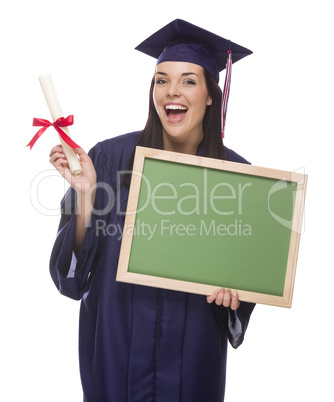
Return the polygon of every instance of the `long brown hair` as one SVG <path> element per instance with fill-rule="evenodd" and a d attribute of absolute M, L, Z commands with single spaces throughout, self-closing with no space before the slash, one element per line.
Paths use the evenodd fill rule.
<path fill-rule="evenodd" d="M 203 141 L 205 156 L 225 160 L 227 159 L 226 151 L 221 138 L 221 122 L 222 100 L 222 92 L 219 86 L 210 74 L 204 69 L 204 74 L 209 94 L 212 99 L 212 104 L 207 107 L 203 122 L 203 130 L 204 136 Z M 155 108 L 153 98 L 153 94 L 155 82 L 155 77 L 153 77 L 150 88 L 149 99 L 149 109 L 148 118 L 145 127 L 142 131 L 137 145 L 140 146 L 159 149 L 163 149 L 162 125 Z M 134 151 L 129 161 L 127 171 L 132 171 L 134 156 Z M 124 183 L 128 188 L 130 181 L 130 174 L 124 176 Z"/>

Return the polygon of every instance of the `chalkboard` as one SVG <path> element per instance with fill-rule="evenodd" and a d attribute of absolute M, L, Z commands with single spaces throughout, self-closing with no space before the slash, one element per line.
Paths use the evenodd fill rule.
<path fill-rule="evenodd" d="M 223 288 L 237 291 L 241 300 L 287 307 L 291 307 L 307 177 L 306 175 L 201 157 L 141 147 L 137 147 L 136 152 L 117 275 L 117 280 L 132 283 L 208 295 L 218 288 Z"/>

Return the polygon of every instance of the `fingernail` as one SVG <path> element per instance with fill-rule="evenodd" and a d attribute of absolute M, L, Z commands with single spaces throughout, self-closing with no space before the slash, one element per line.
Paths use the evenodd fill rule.
<path fill-rule="evenodd" d="M 237 292 L 234 292 L 234 296 L 237 296 Z"/>

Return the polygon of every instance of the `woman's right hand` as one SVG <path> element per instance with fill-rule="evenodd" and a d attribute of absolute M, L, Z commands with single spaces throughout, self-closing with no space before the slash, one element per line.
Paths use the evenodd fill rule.
<path fill-rule="evenodd" d="M 78 175 L 72 175 L 69 168 L 68 162 L 66 158 L 65 154 L 61 145 L 56 145 L 58 146 L 53 147 L 50 153 L 50 162 L 78 193 L 78 195 L 86 195 L 95 186 L 96 182 L 96 171 L 91 159 L 85 151 L 81 148 L 74 148 L 75 153 L 79 156 L 82 169 L 82 173 Z"/>

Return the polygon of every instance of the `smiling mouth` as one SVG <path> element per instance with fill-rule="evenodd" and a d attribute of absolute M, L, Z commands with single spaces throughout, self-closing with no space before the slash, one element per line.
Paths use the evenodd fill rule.
<path fill-rule="evenodd" d="M 183 120 L 187 113 L 188 109 L 186 106 L 179 104 L 166 104 L 164 108 L 166 113 L 167 121 L 171 123 L 178 123 Z"/>

